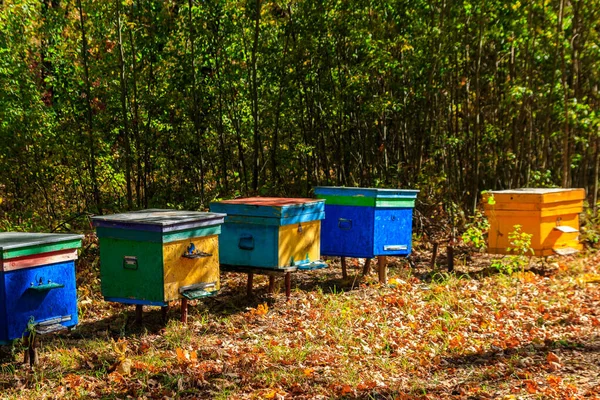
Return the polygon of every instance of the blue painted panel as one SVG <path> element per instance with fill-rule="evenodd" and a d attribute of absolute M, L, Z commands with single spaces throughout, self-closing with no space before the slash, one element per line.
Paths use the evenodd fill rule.
<path fill-rule="evenodd" d="M 252 224 L 232 223 L 226 222 L 222 227 L 222 232 L 219 236 L 219 260 L 221 264 L 258 267 L 274 268 L 278 268 L 278 237 L 279 227 L 273 226 Z"/>
<path fill-rule="evenodd" d="M 374 238 L 373 255 L 386 255 L 407 256 L 410 254 L 412 245 L 412 208 L 376 208 L 374 222 Z"/>
<path fill-rule="evenodd" d="M 37 322 L 70 315 L 72 319 L 61 323 L 67 327 L 78 324 L 77 307 L 77 296 L 75 282 L 75 269 L 73 260 L 68 262 L 59 263 L 5 272 L 3 278 L 2 300 L 7 313 L 3 318 L 6 322 L 6 332 L 4 337 L 0 337 L 0 340 L 11 340 L 22 337 L 24 332 L 31 317 Z M 38 284 L 41 278 L 44 284 L 50 281 L 64 285 L 64 287 L 41 291 L 30 289 L 31 283 Z"/>
<path fill-rule="evenodd" d="M 373 257 L 373 236 L 374 232 L 373 228 L 374 208 L 370 207 L 355 206 L 325 205 L 325 218 L 321 223 L 321 254 L 333 256 L 342 256 L 368 258 Z"/>

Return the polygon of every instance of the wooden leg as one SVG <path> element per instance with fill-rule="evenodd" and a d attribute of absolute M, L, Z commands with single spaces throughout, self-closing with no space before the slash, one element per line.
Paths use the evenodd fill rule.
<path fill-rule="evenodd" d="M 22 344 L 25 349 L 24 354 L 23 364 L 28 364 L 30 363 L 29 344 L 29 336 L 25 336 L 22 340 Z"/>
<path fill-rule="evenodd" d="M 453 246 L 452 242 L 449 242 L 447 248 L 447 266 L 448 272 L 453 272 L 454 270 L 454 263 L 453 250 Z"/>
<path fill-rule="evenodd" d="M 290 299 L 291 293 L 291 273 L 289 272 L 288 271 L 285 275 L 285 282 L 286 294 L 286 298 L 289 302 Z"/>
<path fill-rule="evenodd" d="M 432 269 L 435 268 L 435 264 L 439 247 L 439 243 L 438 242 L 434 242 L 433 245 L 432 255 L 431 262 L 431 267 Z"/>
<path fill-rule="evenodd" d="M 268 293 L 273 293 L 274 289 L 275 276 L 271 275 L 269 277 L 269 282 Z"/>
<path fill-rule="evenodd" d="M 135 317 L 135 321 L 138 323 L 140 323 L 142 322 L 143 310 L 143 305 L 137 304 L 139 305 L 136 305 L 135 313 L 136 313 Z"/>
<path fill-rule="evenodd" d="M 366 258 L 365 261 L 365 263 L 363 267 L 363 275 L 368 275 L 370 272 L 370 268 L 371 260 L 370 258 Z"/>
<path fill-rule="evenodd" d="M 385 256 L 378 256 L 378 265 L 379 279 L 380 283 L 385 284 L 387 283 L 387 257 Z"/>
<path fill-rule="evenodd" d="M 342 272 L 343 279 L 345 279 L 348 277 L 347 272 L 346 258 L 342 256 L 341 258 L 341 262 Z"/>
<path fill-rule="evenodd" d="M 168 305 L 166 306 L 161 307 L 161 318 L 163 323 L 166 323 L 167 321 L 167 315 L 169 310 L 169 306 Z"/>
<path fill-rule="evenodd" d="M 29 355 L 29 362 L 32 367 L 38 365 L 39 363 L 39 359 L 38 350 L 39 344 L 38 340 L 37 335 L 29 336 L 28 347 L 26 351 Z"/>
<path fill-rule="evenodd" d="M 181 301 L 181 322 L 183 323 L 187 323 L 188 317 L 188 299 L 186 298 L 182 298 Z"/>
<path fill-rule="evenodd" d="M 247 286 L 247 295 L 248 297 L 252 296 L 253 280 L 254 273 L 248 273 Z"/>

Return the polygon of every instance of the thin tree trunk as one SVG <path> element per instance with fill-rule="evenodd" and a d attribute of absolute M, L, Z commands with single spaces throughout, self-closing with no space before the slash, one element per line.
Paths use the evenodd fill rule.
<path fill-rule="evenodd" d="M 253 43 L 251 57 L 251 63 L 252 107 L 253 129 L 254 140 L 253 143 L 253 174 L 252 187 L 254 192 L 256 193 L 258 189 L 258 178 L 260 165 L 259 156 L 260 139 L 259 132 L 258 92 L 257 73 L 257 57 L 259 40 L 261 7 L 261 0 L 255 0 L 255 23 Z"/>
<path fill-rule="evenodd" d="M 85 98 L 86 116 L 88 128 L 89 164 L 90 176 L 92 183 L 92 189 L 97 213 L 102 215 L 101 199 L 96 172 L 96 145 L 94 136 L 93 115 L 91 103 L 91 93 L 89 71 L 89 67 L 88 52 L 89 48 L 87 39 L 87 35 L 85 27 L 85 22 L 81 0 L 77 0 L 77 5 L 80 21 L 80 28 L 82 43 L 81 52 L 84 71 L 84 87 L 83 89 Z"/>
<path fill-rule="evenodd" d="M 123 133 L 125 156 L 125 171 L 127 198 L 127 204 L 129 210 L 133 209 L 133 200 L 131 180 L 132 158 L 130 142 L 127 102 L 127 84 L 125 74 L 125 69 L 124 54 L 122 36 L 122 31 L 121 16 L 122 12 L 121 7 L 121 0 L 116 0 L 118 40 L 119 53 L 119 78 L 121 91 L 120 92 L 120 98 L 123 123 Z"/>

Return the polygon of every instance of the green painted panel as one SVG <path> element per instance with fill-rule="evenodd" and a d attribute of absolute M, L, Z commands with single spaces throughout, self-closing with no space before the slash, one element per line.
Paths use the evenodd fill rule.
<path fill-rule="evenodd" d="M 160 302 L 164 300 L 164 289 L 162 244 L 110 238 L 100 238 L 100 258 L 101 262 L 100 271 L 102 293 L 104 297 L 115 297 Z"/>
<path fill-rule="evenodd" d="M 366 206 L 375 207 L 375 197 L 353 196 L 339 196 L 321 195 L 317 195 L 318 198 L 326 200 L 325 205 L 334 205 L 357 206 Z"/>
<path fill-rule="evenodd" d="M 69 249 L 80 248 L 81 246 L 81 239 L 77 239 L 63 242 L 38 245 L 31 246 L 5 250 L 2 255 L 2 259 L 9 259 L 18 257 L 38 254 L 43 253 Z"/>
<path fill-rule="evenodd" d="M 408 199 L 377 199 L 375 207 L 380 208 L 414 208 L 415 204 L 415 199 Z"/>
<path fill-rule="evenodd" d="M 191 229 L 172 233 L 165 234 L 163 239 L 163 243 L 167 243 L 176 241 L 181 240 L 194 238 L 215 235 L 219 235 L 221 232 L 221 224 L 217 225 L 200 228 Z"/>
<path fill-rule="evenodd" d="M 170 233 L 166 233 L 136 230 L 131 230 L 118 228 L 96 227 L 97 234 L 100 239 L 107 238 L 126 240 L 147 243 L 166 243 L 186 239 L 220 234 L 221 230 L 221 225 L 215 225 L 211 226 L 196 228 Z"/>
<path fill-rule="evenodd" d="M 358 206 L 376 207 L 381 208 L 387 207 L 392 208 L 414 208 L 415 203 L 415 199 L 409 198 L 381 198 L 358 196 L 346 196 L 324 195 L 316 195 L 318 197 L 326 200 L 326 205 Z"/>

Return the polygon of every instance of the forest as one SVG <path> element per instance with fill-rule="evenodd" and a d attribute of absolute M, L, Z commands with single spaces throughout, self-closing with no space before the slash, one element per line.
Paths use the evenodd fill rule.
<path fill-rule="evenodd" d="M 473 213 L 482 190 L 554 186 L 586 188 L 590 204 L 597 202 L 599 163 L 600 4 L 594 0 L 479 1 L 276 1 L 252 0 L 179 1 L 5 0 L 0 2 L 0 213 L 3 229 L 55 228 L 85 213 L 101 214 L 118 210 L 163 207 L 203 210 L 211 200 L 251 195 L 310 196 L 313 185 L 420 188 L 419 207 L 426 214 L 441 207 L 448 213 Z"/>
<path fill-rule="evenodd" d="M 600 219 L 597 214 L 600 173 L 600 0 L 0 0 L 0 235 L 48 232 L 70 234 L 68 243 L 37 243 L 49 270 L 58 264 L 72 276 L 72 313 L 53 324 L 70 323 L 77 329 L 38 335 L 32 316 L 23 335 L 27 340 L 2 341 L 13 316 L 7 304 L 27 318 L 29 303 L 10 294 L 22 288 L 39 301 L 66 285 L 37 275 L 30 261 L 39 255 L 0 247 L 0 397 L 14 400 L 38 398 L 175 399 L 562 399 L 597 399 L 600 392 Z M 168 248 L 175 261 L 213 257 L 215 295 L 192 299 L 183 301 L 181 287 L 168 283 L 182 304 L 181 313 L 172 300 L 141 306 L 126 295 L 107 300 L 101 267 L 113 253 L 101 244 L 101 231 L 116 234 L 109 220 L 104 226 L 92 224 L 116 213 L 153 208 L 206 212 L 211 202 L 251 196 L 315 197 L 315 186 L 411 189 L 416 199 L 401 230 L 410 243 L 390 247 L 407 251 L 403 257 L 379 257 L 379 280 L 369 258 L 322 257 L 322 269 L 288 272 L 283 279 L 226 271 L 216 252 L 220 227 L 206 226 L 196 230 L 210 233 L 214 251 L 202 252 L 186 237 Z M 487 190 L 560 187 L 586 189 L 568 206 L 570 219 L 551 221 L 551 234 L 573 237 L 580 254 L 534 255 L 532 233 L 517 225 L 504 238 L 511 248 L 496 256 L 485 240 L 492 227 L 485 216 L 507 215 Z M 319 220 L 291 226 L 288 236 L 322 230 Z M 138 258 L 116 255 L 118 270 L 138 271 Z M 133 286 L 166 279 L 161 274 L 132 278 Z M 162 254 L 148 243 L 141 254 L 162 263 Z M 241 250 L 255 249 L 251 235 L 236 244 Z M 160 234 L 143 234 L 150 244 Z"/>

